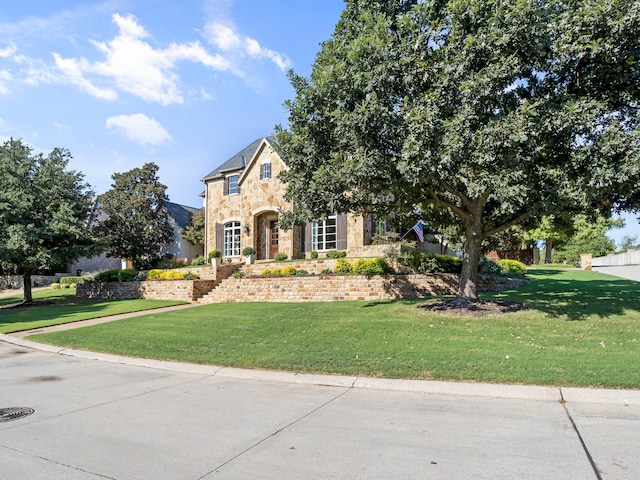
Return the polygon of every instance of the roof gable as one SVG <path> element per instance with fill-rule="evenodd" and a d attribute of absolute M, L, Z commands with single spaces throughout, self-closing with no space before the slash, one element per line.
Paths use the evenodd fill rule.
<path fill-rule="evenodd" d="M 202 180 L 203 182 L 220 178 L 222 178 L 225 173 L 236 171 L 240 172 L 243 171 L 254 157 L 264 140 L 273 141 L 273 137 L 262 137 L 255 140 L 243 149 L 207 175 Z"/>

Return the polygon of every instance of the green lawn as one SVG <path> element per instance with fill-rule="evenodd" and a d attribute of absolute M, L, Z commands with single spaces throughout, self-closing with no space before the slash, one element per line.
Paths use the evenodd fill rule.
<path fill-rule="evenodd" d="M 412 378 L 551 385 L 640 388 L 640 322 L 639 283 L 597 273 L 574 270 L 534 269 L 527 274 L 533 280 L 519 290 L 484 296 L 505 300 L 525 302 L 530 310 L 494 317 L 478 318 L 431 312 L 421 308 L 425 301 L 333 302 L 329 303 L 281 304 L 268 303 L 207 305 L 171 313 L 157 314 L 74 330 L 29 337 L 35 340 L 65 346 L 134 356 L 227 366 L 398 378 Z"/>
<path fill-rule="evenodd" d="M 92 300 L 75 297 L 75 289 L 63 289 L 57 290 L 47 289 L 33 292 L 33 297 L 36 302 L 35 306 L 15 308 L 0 308 L 0 329 L 0 333 L 8 333 L 89 319 L 158 308 L 173 305 L 181 304 L 185 302 L 154 300 Z M 0 298 L 0 307 L 4 307 L 22 301 L 22 293 L 13 296 Z"/>

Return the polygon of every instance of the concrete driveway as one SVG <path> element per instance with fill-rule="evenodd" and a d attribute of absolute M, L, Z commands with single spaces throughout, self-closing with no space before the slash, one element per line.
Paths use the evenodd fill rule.
<path fill-rule="evenodd" d="M 640 391 L 613 391 L 415 381 L 396 381 L 241 370 L 123 358 L 86 352 L 35 350 L 36 345 L 3 335 L 0 339 L 0 476 L 3 480 L 148 479 L 455 479 L 640 479 Z M 10 407 L 33 408 L 32 414 L 11 420 Z"/>

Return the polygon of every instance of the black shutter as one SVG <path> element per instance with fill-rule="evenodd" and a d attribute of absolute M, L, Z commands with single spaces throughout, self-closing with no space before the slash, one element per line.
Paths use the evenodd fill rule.
<path fill-rule="evenodd" d="M 265 166 L 261 165 L 259 167 L 259 176 L 260 180 L 263 180 L 264 176 L 263 174 L 264 172 L 264 167 Z"/>
<path fill-rule="evenodd" d="M 227 177 L 224 178 L 223 195 L 228 195 L 229 193 L 229 178 Z"/>
<path fill-rule="evenodd" d="M 347 250 L 347 214 L 338 214 L 336 223 L 337 231 L 337 250 Z"/>

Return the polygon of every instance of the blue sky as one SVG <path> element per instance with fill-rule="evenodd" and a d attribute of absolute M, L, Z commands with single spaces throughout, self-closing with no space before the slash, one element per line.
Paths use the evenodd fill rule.
<path fill-rule="evenodd" d="M 309 74 L 321 42 L 329 38 L 344 6 L 343 0 L 129 0 L 83 1 L 22 0 L 5 3 L 0 11 L 0 142 L 12 137 L 21 139 L 40 152 L 49 152 L 55 147 L 68 148 L 73 156 L 71 168 L 82 172 L 98 194 L 110 189 L 111 175 L 154 161 L 172 202 L 200 207 L 201 178 L 255 139 L 272 133 L 275 124 L 287 124 L 283 102 L 294 95 L 285 73 L 291 68 L 305 76 Z M 618 242 L 625 235 L 640 236 L 640 227 L 634 215 L 626 215 L 627 228 L 609 231 L 609 236 Z"/>
<path fill-rule="evenodd" d="M 155 162 L 172 201 L 193 206 L 201 206 L 202 177 L 255 139 L 272 133 L 275 125 L 287 123 L 283 102 L 294 95 L 285 73 L 289 68 L 308 76 L 321 42 L 329 38 L 345 4 L 340 0 L 131 0 L 83 1 L 23 0 L 5 3 L 0 11 L 0 141 L 18 137 L 38 151 L 48 153 L 55 147 L 68 148 L 73 156 L 71 168 L 82 172 L 98 194 L 110 189 L 112 174 Z"/>

